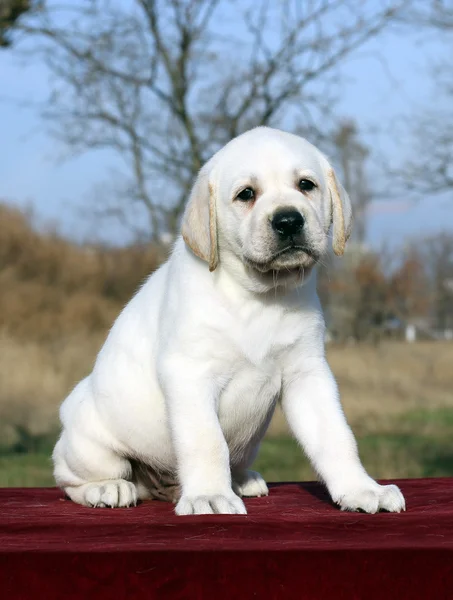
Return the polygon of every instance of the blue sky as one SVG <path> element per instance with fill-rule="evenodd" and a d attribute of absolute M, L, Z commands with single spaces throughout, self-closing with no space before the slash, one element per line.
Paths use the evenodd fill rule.
<path fill-rule="evenodd" d="M 36 62 L 29 64 L 9 51 L 0 51 L 0 199 L 21 205 L 32 204 L 40 218 L 57 222 L 65 234 L 81 237 L 90 231 L 89 224 L 77 213 L 82 199 L 89 197 L 95 185 L 106 179 L 112 166 L 112 157 L 106 152 L 91 153 L 77 158 L 64 157 L 64 150 L 47 132 L 47 125 L 41 121 L 36 105 L 45 100 L 48 90 L 48 75 L 43 65 Z M 374 150 L 370 158 L 370 174 L 374 173 L 373 164 L 381 155 L 396 161 L 408 154 L 407 140 L 399 134 L 404 131 L 403 120 L 432 101 L 433 93 L 427 73 L 432 60 L 438 58 L 444 49 L 441 43 L 422 34 L 405 35 L 388 33 L 378 41 L 373 41 L 359 51 L 342 66 L 341 97 L 339 107 L 341 116 L 355 118 L 363 133 L 363 138 Z M 371 208 L 369 222 L 369 242 L 376 247 L 385 242 L 417 237 L 448 228 L 453 229 L 453 203 L 451 198 L 425 198 L 415 204 L 410 203 L 403 197 L 398 201 L 382 201 Z M 109 235 L 115 240 L 117 234 L 112 228 Z"/>

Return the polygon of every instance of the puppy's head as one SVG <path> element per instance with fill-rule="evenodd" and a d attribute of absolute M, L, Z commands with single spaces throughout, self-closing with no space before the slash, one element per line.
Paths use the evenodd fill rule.
<path fill-rule="evenodd" d="M 351 209 L 348 196 L 337 180 L 334 172 L 324 155 L 304 139 L 282 131 L 266 128 L 256 128 L 234 139 L 221 150 L 202 168 L 192 191 L 183 219 L 182 233 L 187 245 L 214 270 L 222 259 L 233 256 L 242 263 L 245 275 L 253 280 L 263 290 L 282 285 L 294 287 L 306 281 L 313 268 L 328 249 L 328 232 L 333 223 L 333 250 L 338 255 L 342 255 L 351 229 Z"/>

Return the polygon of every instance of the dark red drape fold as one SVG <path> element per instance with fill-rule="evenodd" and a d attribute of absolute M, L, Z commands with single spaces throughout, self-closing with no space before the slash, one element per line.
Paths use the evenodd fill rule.
<path fill-rule="evenodd" d="M 64 499 L 60 491 L 53 489 L 0 489 L 0 597 L 10 600 L 31 598 L 50 600 L 64 598 L 129 599 L 133 598 L 234 600 L 243 598 L 302 599 L 372 599 L 453 598 L 453 479 L 422 479 L 397 481 L 406 496 L 407 513 L 370 515 L 342 512 L 331 504 L 323 488 L 315 483 L 273 484 L 268 498 L 246 500 L 248 516 L 221 516 L 175 517 L 172 505 L 154 501 L 128 509 L 87 509 Z"/>

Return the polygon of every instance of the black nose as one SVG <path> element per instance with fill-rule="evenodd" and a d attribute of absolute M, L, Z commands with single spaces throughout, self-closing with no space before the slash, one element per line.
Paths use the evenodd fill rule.
<path fill-rule="evenodd" d="M 279 210 L 273 217 L 271 223 L 273 229 L 282 237 L 287 238 L 299 234 L 303 228 L 305 222 L 303 216 L 298 211 L 290 209 Z"/>

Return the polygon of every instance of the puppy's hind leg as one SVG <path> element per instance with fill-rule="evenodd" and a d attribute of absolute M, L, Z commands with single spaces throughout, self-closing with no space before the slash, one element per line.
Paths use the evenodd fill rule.
<path fill-rule="evenodd" d="M 138 496 L 136 486 L 128 480 L 131 476 L 132 470 L 129 461 L 120 456 L 107 447 L 76 435 L 64 432 L 56 446 L 53 454 L 55 479 L 57 483 L 74 502 L 91 507 L 124 507 L 136 505 Z"/>
<path fill-rule="evenodd" d="M 116 450 L 118 444 L 105 427 L 94 406 L 89 380 L 87 379 L 79 383 L 64 403 L 61 410 L 61 416 L 63 424 L 63 432 L 55 447 L 53 454 L 54 474 L 57 484 L 74 502 L 93 507 L 124 507 L 137 504 L 137 487 L 131 482 L 132 470 L 130 462 Z"/>
<path fill-rule="evenodd" d="M 259 473 L 248 469 L 255 459 L 259 449 L 259 444 L 250 448 L 241 462 L 232 469 L 233 489 L 236 494 L 241 497 L 258 497 L 267 496 L 269 492 L 266 482 Z"/>

